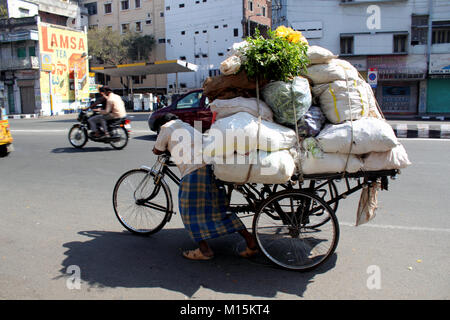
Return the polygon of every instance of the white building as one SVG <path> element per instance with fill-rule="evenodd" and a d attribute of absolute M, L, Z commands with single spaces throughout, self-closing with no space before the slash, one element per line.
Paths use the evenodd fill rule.
<path fill-rule="evenodd" d="M 247 26 L 250 21 L 261 25 L 270 26 L 270 1 L 222 0 L 165 0 L 166 51 L 167 60 L 175 59 L 184 60 L 199 66 L 198 72 L 179 74 L 178 82 L 181 89 L 189 89 L 201 87 L 205 79 L 209 76 L 218 75 L 220 64 L 226 57 L 229 49 L 233 43 L 240 42 L 247 34 Z M 175 91 L 176 75 L 168 75 L 168 91 Z"/>
<path fill-rule="evenodd" d="M 450 62 L 450 1 L 446 0 L 326 0 L 316 1 L 294 0 L 274 0 L 272 6 L 273 26 L 286 25 L 303 32 L 311 45 L 319 45 L 328 49 L 355 65 L 365 78 L 369 69 L 375 69 L 378 74 L 376 96 L 385 114 L 398 115 L 422 115 L 426 113 L 450 113 L 450 95 L 445 87 L 450 88 L 450 81 L 442 76 Z M 432 64 L 439 67 L 441 75 L 432 75 L 436 70 L 428 68 Z M 436 92 L 441 92 L 439 101 L 436 101 Z M 427 41 L 429 37 L 433 38 L 431 42 Z M 433 94 L 427 95 L 430 89 Z M 433 28 L 428 32 L 429 27 Z"/>

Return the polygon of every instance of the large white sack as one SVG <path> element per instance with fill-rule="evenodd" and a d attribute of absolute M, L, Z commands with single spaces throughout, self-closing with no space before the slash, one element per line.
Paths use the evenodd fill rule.
<path fill-rule="evenodd" d="M 367 171 L 387 170 L 396 169 L 400 169 L 405 168 L 411 164 L 406 151 L 403 145 L 399 144 L 391 150 L 384 152 L 372 152 L 367 155 L 363 160 L 364 164 L 363 169 Z"/>
<path fill-rule="evenodd" d="M 370 100 L 369 94 L 374 94 L 369 92 L 362 79 L 345 81 L 340 80 L 325 84 L 318 85 L 313 87 L 312 91 L 314 95 L 319 97 L 319 103 L 322 111 L 330 122 L 335 124 L 343 122 L 347 120 L 356 120 L 369 115 L 371 108 L 371 103 L 375 109 L 376 107 L 374 99 Z"/>
<path fill-rule="evenodd" d="M 232 115 L 239 112 L 247 112 L 256 117 L 260 116 L 258 112 L 257 98 L 251 98 L 237 97 L 230 99 L 217 99 L 213 100 L 210 104 L 210 108 L 212 112 L 217 112 L 216 120 L 218 120 Z M 262 119 L 268 121 L 273 121 L 273 113 L 270 107 L 263 101 L 259 99 L 259 111 Z"/>
<path fill-rule="evenodd" d="M 330 51 L 329 50 L 319 46 L 309 46 L 307 51 L 307 55 L 310 61 L 310 64 L 322 64 L 327 63 L 331 60 L 339 57 L 335 55 Z"/>
<path fill-rule="evenodd" d="M 217 163 L 213 165 L 216 178 L 227 182 L 244 183 L 280 184 L 289 181 L 294 172 L 295 168 L 294 160 L 288 150 L 284 150 L 272 152 L 261 151 L 256 151 L 250 152 L 248 156 L 234 154 L 223 160 L 223 164 Z"/>
<path fill-rule="evenodd" d="M 312 81 L 314 85 L 329 83 L 338 80 L 356 80 L 359 78 L 359 74 L 356 68 L 350 63 L 344 60 L 338 59 L 331 59 L 328 63 L 320 64 L 315 64 L 307 67 L 307 72 L 304 76 Z"/>
<path fill-rule="evenodd" d="M 364 118 L 354 121 L 347 121 L 341 124 L 327 124 L 315 138 L 324 152 L 333 153 L 342 153 L 363 154 L 371 152 L 386 152 L 397 146 L 398 141 L 392 128 L 385 120 L 374 118 Z"/>
<path fill-rule="evenodd" d="M 231 116 L 220 119 L 213 123 L 210 129 L 204 136 L 204 156 L 208 157 L 228 155 L 232 154 L 236 152 L 243 154 L 253 151 L 257 149 L 267 151 L 287 150 L 296 144 L 297 138 L 294 130 L 269 121 L 261 120 L 261 124 L 259 130 L 259 140 L 258 137 L 258 119 L 247 112 L 240 112 Z"/>
<path fill-rule="evenodd" d="M 241 64 L 241 60 L 238 56 L 234 55 L 233 55 L 221 62 L 219 69 L 223 75 L 231 75 L 235 74 L 240 70 Z"/>
<path fill-rule="evenodd" d="M 375 96 L 371 87 L 367 82 L 363 81 L 361 81 L 361 83 L 367 95 L 368 102 L 369 108 L 369 115 L 367 116 L 374 117 L 380 119 L 384 118 L 382 114 L 378 108 Z"/>
<path fill-rule="evenodd" d="M 346 172 L 351 173 L 359 171 L 363 167 L 363 163 L 358 156 L 351 154 L 329 153 L 321 152 L 316 154 L 309 152 L 303 152 L 301 157 L 300 168 L 298 162 L 298 153 L 295 148 L 290 150 L 294 160 L 297 170 L 301 170 L 303 174 L 314 174 L 337 173 Z"/>

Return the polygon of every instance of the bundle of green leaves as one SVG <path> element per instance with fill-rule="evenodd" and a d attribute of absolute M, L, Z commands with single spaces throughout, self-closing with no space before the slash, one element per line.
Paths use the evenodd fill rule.
<path fill-rule="evenodd" d="M 264 38 L 257 29 L 255 35 L 246 39 L 247 45 L 241 49 L 243 57 L 242 62 L 241 69 L 245 70 L 249 78 L 254 78 L 277 81 L 288 81 L 306 71 L 309 61 L 307 54 L 308 44 L 306 40 L 300 32 L 281 26 L 274 31 L 268 30 L 268 38 Z"/>

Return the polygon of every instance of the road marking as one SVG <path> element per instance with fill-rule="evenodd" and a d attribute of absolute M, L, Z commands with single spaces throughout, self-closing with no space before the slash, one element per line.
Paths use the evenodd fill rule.
<path fill-rule="evenodd" d="M 369 227 L 373 228 L 390 229 L 402 230 L 413 231 L 421 231 L 440 232 L 450 232 L 450 229 L 444 228 L 438 228 L 418 227 L 408 227 L 404 226 L 386 225 L 372 224 L 369 222 L 370 223 L 358 226 L 359 227 Z M 339 225 L 344 226 L 355 227 L 354 223 L 343 222 L 339 222 Z"/>

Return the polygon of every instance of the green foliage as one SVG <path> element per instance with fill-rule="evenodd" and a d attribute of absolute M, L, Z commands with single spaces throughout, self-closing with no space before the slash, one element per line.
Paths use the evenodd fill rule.
<path fill-rule="evenodd" d="M 136 33 L 129 32 L 125 34 L 121 34 L 108 28 L 103 28 L 101 29 L 93 29 L 88 31 L 88 42 L 89 54 L 101 60 L 103 63 L 116 65 L 136 61 L 148 59 L 148 56 L 155 44 L 154 36 L 146 35 L 143 36 Z"/>
<path fill-rule="evenodd" d="M 0 5 L 0 19 L 3 19 L 8 18 L 8 12 L 7 8 L 3 5 Z"/>
<path fill-rule="evenodd" d="M 306 72 L 306 67 L 309 62 L 307 55 L 307 44 L 302 42 L 294 43 L 289 41 L 285 38 L 277 36 L 275 32 L 270 30 L 268 32 L 268 39 L 263 38 L 260 34 L 259 30 L 256 30 L 255 35 L 246 39 L 248 45 L 243 50 L 244 57 L 242 67 L 246 72 L 249 78 L 254 78 L 259 77 L 267 80 L 282 81 L 287 81 L 296 76 L 300 75 L 302 71 Z"/>
<path fill-rule="evenodd" d="M 141 35 L 135 32 L 127 32 L 123 37 L 122 43 L 127 49 L 127 54 L 129 58 L 133 61 L 139 61 L 144 60 L 150 53 L 156 42 L 154 36 L 150 35 Z"/>

